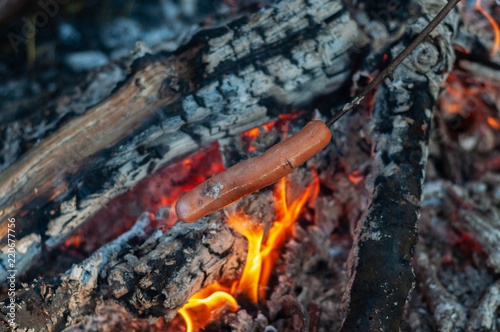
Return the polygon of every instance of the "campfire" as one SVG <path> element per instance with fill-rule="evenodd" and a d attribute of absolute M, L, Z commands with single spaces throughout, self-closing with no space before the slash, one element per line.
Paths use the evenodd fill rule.
<path fill-rule="evenodd" d="M 301 196 L 288 205 L 287 201 L 286 188 L 286 180 L 283 178 L 275 190 L 275 204 L 277 219 L 273 224 L 264 242 L 264 229 L 262 225 L 248 218 L 243 212 L 231 212 L 227 219 L 230 226 L 247 239 L 248 243 L 247 259 L 240 279 L 232 283 L 231 287 L 226 287 L 218 283 L 210 285 L 192 296 L 185 305 L 178 311 L 186 321 L 187 331 L 196 331 L 204 327 L 211 317 L 211 312 L 215 311 L 226 305 L 233 311 L 238 310 L 238 303 L 233 296 L 242 296 L 248 299 L 255 305 L 265 299 L 268 281 L 274 266 L 280 255 L 281 250 L 288 239 L 294 235 L 294 223 L 297 219 L 301 210 L 308 199 L 316 193 L 319 185 L 317 178 L 314 184 L 308 186 Z"/>
<path fill-rule="evenodd" d="M 4 326 L 22 331 L 243 331 L 247 332 L 304 331 L 497 331 L 500 327 L 500 223 L 500 98 L 500 11 L 494 0 L 461 1 L 425 39 L 417 36 L 448 2 L 443 0 L 407 1 L 395 5 L 361 1 L 314 0 L 241 2 L 223 1 L 209 8 L 197 2 L 151 1 L 130 4 L 132 11 L 110 4 L 114 14 L 94 26 L 83 18 L 100 9 L 100 15 L 109 15 L 99 4 L 76 0 L 72 5 L 55 0 L 49 4 L 0 4 L 0 30 L 27 60 L 25 73 L 18 62 L 0 64 L 0 76 L 25 77 L 29 84 L 9 79 L 0 82 L 0 111 L 5 122 L 0 125 L 0 226 L 3 252 L 0 264 L 3 304 L 0 314 Z M 291 173 L 274 184 L 237 197 L 236 202 L 184 223 L 176 211 L 177 203 L 197 186 L 235 166 L 269 152 L 316 120 L 327 124 L 332 136 L 327 146 L 300 166 L 288 161 Z M 44 14 L 62 42 L 56 45 L 45 26 L 39 26 Z M 419 42 L 405 60 L 396 60 L 415 39 Z M 24 37 L 23 26 L 35 24 L 39 32 Z M 59 79 L 49 70 L 56 61 L 62 67 Z M 87 34 L 99 39 L 99 45 L 85 42 Z M 63 53 L 51 59 L 50 46 Z M 204 193 L 217 200 L 220 191 Z"/>

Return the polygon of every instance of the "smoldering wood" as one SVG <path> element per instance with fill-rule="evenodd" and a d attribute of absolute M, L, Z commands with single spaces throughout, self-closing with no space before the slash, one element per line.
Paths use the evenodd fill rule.
<path fill-rule="evenodd" d="M 480 184 L 487 183 L 494 186 L 500 184 L 500 178 L 489 175 L 485 176 L 481 182 L 465 187 L 442 179 L 426 183 L 419 233 L 420 238 L 417 246 L 413 265 L 415 269 L 417 285 L 407 308 L 406 331 L 425 331 L 431 328 L 441 331 L 498 331 L 498 310 L 500 306 L 498 295 L 498 281 L 495 275 L 498 270 L 498 263 L 493 263 L 498 256 L 499 248 L 488 243 L 498 235 L 498 218 L 492 217 L 498 213 L 497 199 Z M 471 213 L 482 220 L 476 225 L 476 220 L 470 218 Z M 428 307 L 425 313 L 417 308 Z M 460 248 L 465 238 L 465 248 Z M 457 250 L 465 257 L 456 255 Z"/>
<path fill-rule="evenodd" d="M 493 283 L 484 294 L 476 309 L 467 313 L 471 318 L 470 322 L 467 325 L 467 330 L 472 331 L 479 326 L 483 328 L 487 331 L 496 331 L 495 317 L 498 317 L 498 297 L 494 298 L 497 293 L 497 284 Z M 436 302 L 442 305 L 440 307 L 436 306 L 431 303 L 436 300 L 432 298 L 423 304 L 423 307 L 433 307 L 430 318 L 439 323 L 439 317 L 442 317 L 442 311 L 434 309 L 446 308 L 446 301 Z M 485 216 L 483 212 L 479 211 L 473 211 L 473 215 L 477 215 L 481 218 L 486 219 L 486 221 L 489 225 L 487 229 L 490 230 L 494 230 L 496 226 L 488 219 L 492 216 Z M 450 304 L 454 307 L 457 302 L 456 296 L 448 294 L 440 297 L 443 299 L 449 299 L 453 300 Z M 427 287 L 434 287 L 432 283 L 434 279 L 428 281 Z M 492 246 L 484 246 L 493 252 L 494 254 L 495 250 Z M 416 265 L 417 273 L 417 278 L 419 278 L 419 264 Z M 439 294 L 430 292 L 430 295 L 439 297 Z M 242 314 L 239 316 L 245 316 L 243 320 L 249 319 L 248 314 L 246 316 Z M 427 261 L 437 265 L 438 264 L 431 259 Z M 439 325 L 444 327 L 446 322 L 440 322 Z M 421 273 L 422 278 L 429 276 L 424 273 Z M 483 66 L 484 72 L 488 72 L 487 68 Z M 472 226 L 471 231 L 475 229 L 480 232 L 479 228 L 473 228 Z M 427 258 L 435 256 L 426 254 Z M 437 273 L 433 273 L 432 276 L 437 277 Z M 113 308 L 114 303 L 109 305 L 110 308 Z M 424 264 L 421 268 L 428 268 Z M 119 309 L 124 307 L 118 306 Z M 32 235 L 37 236 L 40 238 L 37 234 Z M 88 319 L 90 316 L 86 316 Z M 418 253 L 419 248 L 417 248 Z"/>
<path fill-rule="evenodd" d="M 467 59 L 474 59 L 474 62 L 480 62 L 486 64 L 493 69 L 497 68 L 500 63 L 500 52 L 493 55 L 491 53 L 494 47 L 495 39 L 494 29 L 488 19 L 475 8 L 475 1 L 468 4 L 463 4 L 463 8 L 461 11 L 461 17 L 460 26 L 457 31 L 457 35 L 454 41 L 454 44 L 463 57 Z M 481 5 L 487 12 L 494 13 L 494 8 L 499 5 L 493 0 L 481 0 Z"/>
<path fill-rule="evenodd" d="M 373 189 L 370 203 L 363 219 L 357 229 L 349 261 L 348 271 L 350 278 L 343 300 L 342 308 L 345 317 L 341 331 L 370 331 L 374 330 L 399 331 L 406 301 L 415 284 L 411 261 L 417 238 L 417 228 L 427 156 L 427 144 L 433 109 L 440 87 L 453 64 L 452 37 L 458 22 L 458 15 L 454 11 L 431 34 L 394 73 L 394 80 L 391 84 L 383 83 L 376 92 L 374 100 L 375 122 L 373 137 L 375 155 L 372 175 Z M 429 17 L 434 17 L 447 1 L 432 2 L 424 1 L 423 7 Z M 428 21 L 425 15 L 410 26 L 406 37 L 410 39 L 423 29 Z M 392 56 L 398 54 L 407 42 L 399 42 L 392 52 Z"/>
<path fill-rule="evenodd" d="M 406 30 L 408 23 L 412 21 L 421 15 L 421 6 L 418 2 L 406 0 L 396 2 L 388 4 L 373 0 L 364 1 L 346 0 L 345 3 L 351 15 L 358 25 L 370 46 L 375 53 L 384 52 L 388 45 L 400 39 Z"/>
<path fill-rule="evenodd" d="M 419 279 L 423 281 L 422 289 L 429 294 L 430 299 L 429 303 L 431 307 L 430 308 L 437 318 L 443 317 L 436 320 L 437 328 L 441 331 L 445 331 L 449 332 L 459 330 L 464 327 L 467 320 L 466 311 L 464 307 L 453 294 L 450 294 L 444 285 L 439 280 L 438 275 L 437 277 L 438 270 L 435 268 L 436 264 L 431 262 L 431 260 L 423 250 L 418 250 L 415 261 L 419 274 L 420 272 Z"/>
<path fill-rule="evenodd" d="M 13 216 L 17 217 L 17 226 L 33 239 L 28 245 L 40 252 L 42 244 L 50 249 L 55 247 L 76 228 L 110 200 L 162 166 L 221 138 L 239 133 L 269 121 L 281 113 L 281 108 L 305 104 L 315 96 L 335 90 L 349 77 L 349 51 L 355 44 L 358 30 L 340 1 L 319 1 L 307 2 L 299 0 L 292 3 L 281 1 L 266 9 L 220 28 L 200 32 L 185 46 L 173 53 L 161 53 L 142 57 L 134 63 L 127 78 L 109 97 L 55 130 L 52 134 L 30 149 L 0 175 L 0 194 L 2 244 L 6 241 L 6 219 Z"/>
<path fill-rule="evenodd" d="M 146 234 L 151 228 L 149 214 L 145 212 L 128 232 L 95 252 L 91 257 L 76 265 L 54 280 L 39 280 L 19 291 L 16 320 L 20 325 L 18 331 L 26 331 L 34 329 L 38 331 L 60 331 L 70 326 L 77 327 L 107 305 L 124 307 L 133 317 L 158 317 L 165 316 L 171 319 L 187 299 L 204 287 L 224 278 L 235 280 L 242 271 L 246 258 L 247 242 L 243 237 L 230 229 L 222 220 L 223 214 L 214 214 L 191 224 L 177 223 L 166 234 L 159 230 Z"/>

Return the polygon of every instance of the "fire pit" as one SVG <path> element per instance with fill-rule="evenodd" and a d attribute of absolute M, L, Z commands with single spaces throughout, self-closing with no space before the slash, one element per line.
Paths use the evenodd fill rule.
<path fill-rule="evenodd" d="M 394 72 L 351 111 L 331 127 L 332 140 L 326 148 L 275 185 L 257 191 L 227 207 L 188 224 L 178 221 L 174 207 L 180 195 L 237 163 L 259 155 L 316 119 L 324 121 L 351 99 L 391 62 L 446 4 L 445 0 L 406 1 L 388 5 L 370 1 L 301 0 L 271 2 L 222 2 L 208 8 L 197 2 L 127 2 L 120 13 L 98 24 L 101 49 L 84 41 L 75 46 L 66 32 L 97 33 L 82 27 L 70 15 L 88 14 L 101 5 L 77 1 L 72 5 L 58 1 L 30 9 L 29 15 L 9 5 L 0 20 L 5 36 L 30 59 L 24 72 L 0 66 L 0 72 L 38 82 L 42 93 L 36 94 L 26 87 L 17 95 L 10 86 L 24 86 L 9 79 L 0 82 L 1 106 L 5 123 L 0 125 L 0 203 L 2 310 L 3 327 L 26 331 L 304 331 L 497 331 L 500 326 L 500 223 L 500 184 L 498 148 L 500 144 L 500 46 L 499 13 L 494 1 L 462 1 Z M 35 36 L 22 36 L 23 24 L 38 24 L 46 8 L 58 12 L 50 19 L 59 31 L 62 73 L 60 80 L 50 75 L 50 58 L 32 50 Z M 80 59 L 99 51 L 106 64 L 96 68 Z M 39 25 L 36 45 L 44 45 L 54 39 Z M 152 19 L 162 10 L 163 20 Z M 155 40 L 155 30 L 164 34 Z M 12 250 L 15 262 L 8 261 Z"/>

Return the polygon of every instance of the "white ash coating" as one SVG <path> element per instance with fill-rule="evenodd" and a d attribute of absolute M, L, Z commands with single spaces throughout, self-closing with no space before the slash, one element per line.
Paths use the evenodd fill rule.
<path fill-rule="evenodd" d="M 216 199 L 221 197 L 221 190 L 222 190 L 224 186 L 219 182 L 217 183 L 212 185 L 212 183 L 207 183 L 201 194 L 204 197 L 209 197 L 216 198 Z"/>

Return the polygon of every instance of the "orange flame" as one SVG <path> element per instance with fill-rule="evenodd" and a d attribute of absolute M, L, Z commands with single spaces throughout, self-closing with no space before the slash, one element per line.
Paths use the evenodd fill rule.
<path fill-rule="evenodd" d="M 191 297 L 188 302 L 179 312 L 186 322 L 187 332 L 194 332 L 204 327 L 209 320 L 213 318 L 212 313 L 227 304 L 231 310 L 235 311 L 238 305 L 233 295 L 245 295 L 255 303 L 264 298 L 266 293 L 266 287 L 273 268 L 285 243 L 294 233 L 293 226 L 308 199 L 317 197 L 319 189 L 319 181 L 316 171 L 313 169 L 313 182 L 294 200 L 287 205 L 287 192 L 286 179 L 282 178 L 276 186 L 274 191 L 275 201 L 276 219 L 265 241 L 263 241 L 264 229 L 262 225 L 252 220 L 243 213 L 231 213 L 228 217 L 228 223 L 233 229 L 247 238 L 248 242 L 248 250 L 246 263 L 240 280 L 233 282 L 232 287 L 228 288 L 218 283 L 208 286 Z"/>
<path fill-rule="evenodd" d="M 492 57 L 496 54 L 500 46 L 500 29 L 498 25 L 489 13 L 484 10 L 481 5 L 481 0 L 476 0 L 476 9 L 484 15 L 489 21 L 493 28 L 495 37 L 494 38 L 494 45 L 490 55 Z"/>
<path fill-rule="evenodd" d="M 251 152 L 252 152 L 258 149 L 254 146 L 253 145 L 254 140 L 257 138 L 260 132 L 260 130 L 257 126 L 256 128 L 251 129 L 241 134 L 242 139 L 243 138 L 247 138 L 248 140 L 248 147 L 249 145 L 248 151 Z"/>
<path fill-rule="evenodd" d="M 264 243 L 262 252 L 261 254 L 263 258 L 262 267 L 259 283 L 261 287 L 260 294 L 261 299 L 265 297 L 267 283 L 284 244 L 290 237 L 295 235 L 293 226 L 308 199 L 315 198 L 319 190 L 319 180 L 316 171 L 313 169 L 313 183 L 309 184 L 302 194 L 289 205 L 287 204 L 286 191 L 286 179 L 282 178 L 275 188 L 275 200 L 277 220 L 271 229 Z"/>
<path fill-rule="evenodd" d="M 236 288 L 238 293 L 247 295 L 255 304 L 258 300 L 258 282 L 261 271 L 262 264 L 261 245 L 264 232 L 262 225 L 256 224 L 244 214 L 234 213 L 229 215 L 228 222 L 231 227 L 238 232 L 246 237 L 248 241 L 248 248 L 247 259 L 241 279 L 235 283 L 234 288 Z"/>
<path fill-rule="evenodd" d="M 500 130 L 500 122 L 499 120 L 495 118 L 490 116 L 487 119 L 488 124 L 493 128 L 497 130 Z"/>
<path fill-rule="evenodd" d="M 213 318 L 215 311 L 219 311 L 225 307 L 228 307 L 231 311 L 235 311 L 238 309 L 238 305 L 235 299 L 228 292 L 217 290 L 215 289 L 225 289 L 225 287 L 217 283 L 216 283 L 193 295 L 188 301 L 189 302 L 179 310 L 179 314 L 183 317 L 186 323 L 186 332 L 192 332 L 197 331 L 202 328 Z M 206 294 L 212 292 L 207 296 Z"/>

